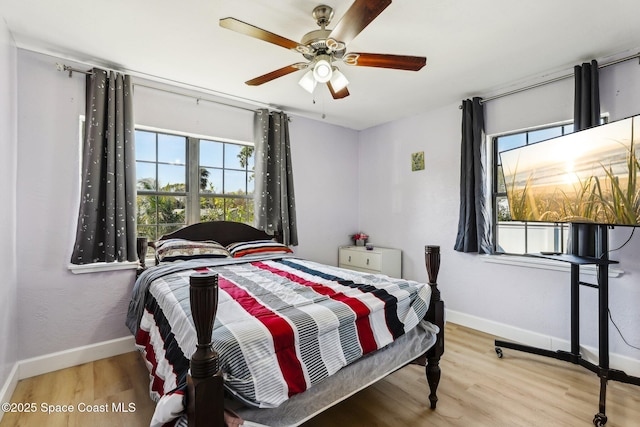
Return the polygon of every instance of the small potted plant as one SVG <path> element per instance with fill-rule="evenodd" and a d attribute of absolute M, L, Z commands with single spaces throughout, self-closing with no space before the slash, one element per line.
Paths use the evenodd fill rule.
<path fill-rule="evenodd" d="M 366 242 L 369 237 L 366 233 L 360 232 L 359 232 L 355 234 L 350 237 L 354 240 L 356 246 L 365 246 Z"/>

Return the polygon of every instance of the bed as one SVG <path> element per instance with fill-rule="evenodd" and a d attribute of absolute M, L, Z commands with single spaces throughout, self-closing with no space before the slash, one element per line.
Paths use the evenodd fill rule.
<path fill-rule="evenodd" d="M 284 427 L 298 425 L 409 363 L 419 363 L 425 366 L 431 408 L 435 410 L 440 372 L 439 361 L 444 349 L 444 313 L 437 282 L 440 259 L 439 246 L 425 246 L 425 259 L 429 280 L 428 284 L 347 270 L 302 259 L 271 236 L 246 224 L 223 221 L 197 223 L 161 237 L 156 247 L 156 265 L 145 269 L 136 280 L 127 317 L 127 324 L 150 372 L 150 395 L 158 403 L 151 425 L 210 426 L 236 425 Z"/>

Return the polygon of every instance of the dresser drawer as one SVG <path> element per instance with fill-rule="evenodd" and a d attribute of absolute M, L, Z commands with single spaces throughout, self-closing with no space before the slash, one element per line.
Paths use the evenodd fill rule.
<path fill-rule="evenodd" d="M 392 277 L 401 278 L 401 251 L 397 249 L 376 247 L 372 250 L 367 250 L 363 247 L 357 246 L 347 246 L 339 248 L 338 263 L 339 267 L 375 274 L 384 274 Z"/>
<path fill-rule="evenodd" d="M 377 271 L 381 270 L 381 254 L 370 251 L 367 252 L 344 250 L 340 252 L 340 264 L 347 266 Z"/>

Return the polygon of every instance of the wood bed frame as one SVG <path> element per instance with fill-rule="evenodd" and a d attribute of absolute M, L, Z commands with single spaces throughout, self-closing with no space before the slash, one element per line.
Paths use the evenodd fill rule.
<path fill-rule="evenodd" d="M 197 347 L 190 361 L 190 373 L 187 377 L 187 405 L 188 422 L 190 427 L 225 427 L 224 402 L 224 387 L 222 374 L 218 366 L 218 354 L 213 350 L 211 339 L 217 308 L 218 286 L 216 273 L 196 273 L 190 277 L 190 302 L 197 338 Z M 424 319 L 438 326 L 439 330 L 435 344 L 422 356 L 413 362 L 426 366 L 426 376 L 430 390 L 429 399 L 431 409 L 435 409 L 438 399 L 436 393 L 441 374 L 439 362 L 444 350 L 444 305 L 437 286 L 437 280 L 440 264 L 440 246 L 425 246 L 425 262 L 432 294 L 430 305 Z M 160 239 L 179 238 L 197 241 L 214 240 L 225 246 L 233 242 L 271 239 L 275 238 L 246 224 L 224 221 L 196 223 L 166 235 Z"/>

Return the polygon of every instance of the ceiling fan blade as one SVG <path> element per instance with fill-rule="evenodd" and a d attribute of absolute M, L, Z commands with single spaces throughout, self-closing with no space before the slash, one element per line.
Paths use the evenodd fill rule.
<path fill-rule="evenodd" d="M 282 47 L 299 51 L 304 50 L 308 50 L 305 46 L 301 45 L 297 42 L 278 35 L 231 17 L 220 19 L 219 23 L 221 27 L 229 29 L 264 41 L 275 44 Z"/>
<path fill-rule="evenodd" d="M 339 91 L 335 92 L 333 88 L 330 81 L 329 82 L 328 80 L 327 85 L 331 94 L 334 99 L 341 99 L 346 97 L 350 94 L 346 86 L 345 88 L 344 88 Z"/>
<path fill-rule="evenodd" d="M 352 40 L 387 7 L 391 4 L 391 0 L 355 0 L 355 1 L 330 33 L 330 38 L 334 39 L 347 44 Z"/>
<path fill-rule="evenodd" d="M 295 64 L 289 65 L 258 77 L 252 79 L 245 82 L 248 85 L 255 86 L 260 85 L 266 83 L 275 79 L 289 74 L 302 69 L 307 68 L 308 64 L 306 63 L 297 63 Z"/>
<path fill-rule="evenodd" d="M 404 70 L 417 71 L 426 66 L 426 57 L 409 56 L 386 54 L 358 53 L 348 53 L 341 58 L 346 65 L 386 68 Z"/>

